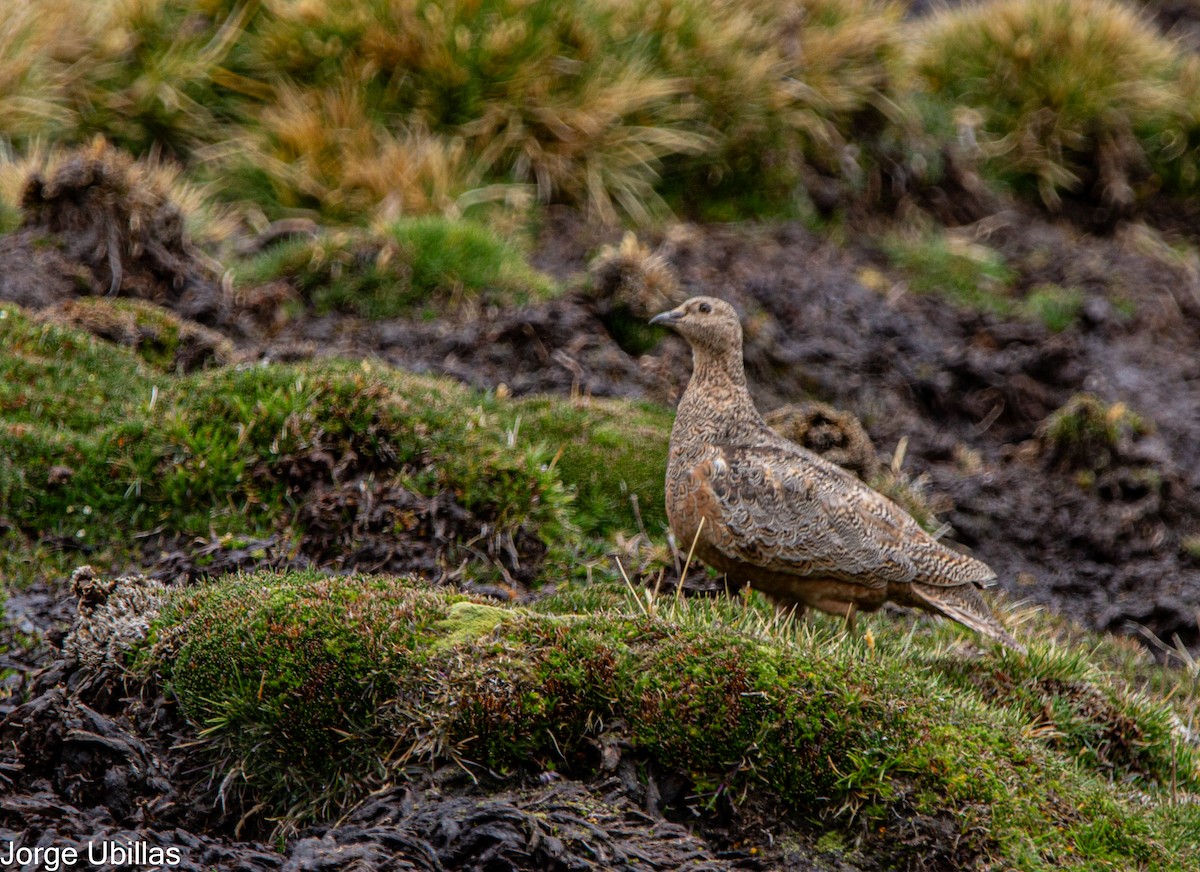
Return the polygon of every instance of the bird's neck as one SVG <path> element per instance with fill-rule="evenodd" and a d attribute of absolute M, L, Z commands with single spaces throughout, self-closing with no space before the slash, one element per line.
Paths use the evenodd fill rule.
<path fill-rule="evenodd" d="M 721 355 L 698 348 L 693 350 L 693 373 L 679 405 L 672 435 L 672 443 L 681 446 L 705 444 L 747 444 L 765 426 L 748 391 L 740 347 Z"/>

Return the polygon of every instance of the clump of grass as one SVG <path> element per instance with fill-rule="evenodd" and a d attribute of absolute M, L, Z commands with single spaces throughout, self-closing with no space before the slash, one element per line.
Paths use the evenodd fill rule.
<path fill-rule="evenodd" d="M 1198 774 L 1193 753 L 1177 733 L 1177 723 L 1169 707 L 1150 702 L 1146 695 L 1132 691 L 1113 675 L 1100 670 L 1079 650 L 1069 652 L 1062 649 L 1036 652 L 1027 659 L 992 670 L 949 658 L 937 667 L 960 687 L 974 689 L 989 701 L 1017 709 L 1029 722 L 1028 731 L 1085 764 L 1118 780 L 1169 787 L 1178 783 L 1180 772 Z"/>
<path fill-rule="evenodd" d="M 241 36 L 251 4 L 242 5 L 172 0 L 119 0 L 102 3 L 79 3 L 56 0 L 34 0 L 22 4 L 9 41 L 0 40 L 0 70 L 29 56 L 28 68 L 15 70 L 15 86 L 0 103 L 0 116 L 15 114 L 22 120 L 16 129 L 30 136 L 49 136 L 68 143 L 81 143 L 98 134 L 141 155 L 157 147 L 181 158 L 222 131 L 222 122 L 236 114 L 227 92 L 216 83 L 225 73 L 223 65 Z"/>
<path fill-rule="evenodd" d="M 314 210 L 331 221 L 359 221 L 363 216 L 389 218 L 430 214 L 454 216 L 461 213 L 460 201 L 471 191 L 475 200 L 517 195 L 515 187 L 502 185 L 480 195 L 481 171 L 460 137 L 432 133 L 416 124 L 390 128 L 381 121 L 387 110 L 369 104 L 371 97 L 363 88 L 344 83 L 319 89 L 288 83 L 279 84 L 255 125 L 243 129 L 231 142 L 210 148 L 207 154 L 229 173 L 224 183 L 232 195 L 241 197 L 249 190 L 260 205 L 281 212 L 299 209 Z"/>
<path fill-rule="evenodd" d="M 215 200 L 211 189 L 186 177 L 180 165 L 151 155 L 140 159 L 99 136 L 79 147 L 37 147 L 20 154 L 9 149 L 0 150 L 0 231 L 14 230 L 23 224 L 40 225 L 56 232 L 69 230 L 80 236 L 98 235 L 83 260 L 100 263 L 110 258 L 107 244 L 114 240 L 119 244 L 110 256 L 136 260 L 145 256 L 144 249 L 171 248 L 183 241 L 209 249 L 217 248 L 235 234 L 236 222 L 229 209 Z"/>
<path fill-rule="evenodd" d="M 1038 428 L 1038 439 L 1044 454 L 1049 462 L 1067 470 L 1098 473 L 1113 465 L 1123 453 L 1128 451 L 1133 441 L 1150 431 L 1150 425 L 1123 403 L 1107 404 L 1094 394 L 1082 393 L 1070 398 L 1067 403 L 1049 415 Z"/>
<path fill-rule="evenodd" d="M 969 107 L 980 121 L 974 135 L 993 169 L 1017 187 L 1035 193 L 1049 209 L 1058 209 L 1066 192 L 1121 212 L 1156 187 L 1150 172 L 1164 142 L 1177 142 L 1177 117 L 1183 100 L 1178 80 L 1184 56 L 1141 12 L 1116 0 L 1003 0 L 984 6 L 969 5 L 937 13 L 922 26 L 914 66 L 934 98 L 952 106 Z"/>
<path fill-rule="evenodd" d="M 1021 308 L 1033 318 L 1041 322 L 1051 331 L 1057 333 L 1065 331 L 1076 324 L 1083 309 L 1084 301 L 1084 294 L 1076 288 L 1066 288 L 1049 284 L 1034 286 L 1022 300 Z"/>
<path fill-rule="evenodd" d="M 791 213 L 797 210 L 797 185 L 817 175 L 838 180 L 845 197 L 877 197 L 882 193 L 881 158 L 891 136 L 905 141 L 906 100 L 897 86 L 902 64 L 901 5 L 879 0 L 815 0 L 801 4 L 767 0 L 745 3 L 687 1 L 668 4 L 618 4 L 613 33 L 617 39 L 644 46 L 656 65 L 690 83 L 689 95 L 703 124 L 713 132 L 713 145 L 692 159 L 672 161 L 667 187 L 673 200 L 708 217 L 725 220 L 760 211 Z M 916 175 L 920 157 L 915 140 L 907 140 L 908 153 L 889 154 L 903 174 Z"/>
<path fill-rule="evenodd" d="M 599 314 L 607 330 L 624 350 L 633 355 L 640 355 L 654 347 L 661 339 L 661 330 L 646 323 L 650 317 L 681 302 L 684 294 L 674 269 L 666 259 L 638 240 L 631 230 L 625 234 L 620 244 L 603 246 L 589 264 L 589 290 L 599 303 Z"/>
<path fill-rule="evenodd" d="M 606 7 L 590 2 L 565 4 L 542 0 L 529 3 L 495 0 L 479 4 L 405 4 L 374 0 L 365 3 L 312 6 L 272 4 L 249 46 L 252 66 L 267 70 L 283 69 L 306 94 L 349 80 L 360 94 L 370 95 L 369 122 L 392 130 L 396 120 L 466 147 L 460 159 L 489 181 L 532 185 L 542 201 L 567 200 L 585 205 L 602 219 L 612 220 L 618 208 L 643 219 L 655 208 L 657 167 L 665 155 L 696 150 L 703 139 L 679 126 L 682 83 L 606 44 L 600 26 Z M 321 131 L 295 129 L 314 144 L 329 137 Z"/>
<path fill-rule="evenodd" d="M 909 820 L 936 818 L 958 835 L 937 848 L 973 862 L 1032 869 L 1083 868 L 1133 856 L 1158 868 L 1184 870 L 1194 859 L 1186 834 L 1197 818 L 1172 800 L 1172 792 L 1200 787 L 1197 753 L 1168 727 L 1156 702 L 1113 703 L 1141 729 L 1135 765 L 1122 773 L 1154 773 L 1129 793 L 1108 780 L 1110 761 L 1083 756 L 1039 726 L 1044 716 L 994 689 L 1044 672 L 1078 677 L 1080 651 L 1038 646 L 1039 667 L 1026 667 L 1003 654 L 980 661 L 947 661 L 943 626 L 934 628 L 934 639 L 881 632 L 870 643 L 769 617 L 758 602 L 674 600 L 669 609 L 626 601 L 620 610 L 587 615 L 499 608 L 385 578 L 332 579 L 303 574 L 247 576 L 174 593 L 156 624 L 154 639 L 140 651 L 140 669 L 160 672 L 203 737 L 218 782 L 246 808 L 260 802 L 286 826 L 330 815 L 408 767 L 454 762 L 479 776 L 551 769 L 582 775 L 596 767 L 594 743 L 615 738 L 623 753 L 682 775 L 692 786 L 689 802 L 700 808 L 757 794 L 794 816 L 836 832 L 899 836 Z"/>
<path fill-rule="evenodd" d="M 1084 307 L 1085 297 L 1081 290 L 1050 284 L 1036 285 L 1021 294 L 1018 289 L 1019 272 L 1008 264 L 999 252 L 981 243 L 965 239 L 953 233 L 928 231 L 920 233 L 894 233 L 884 239 L 883 251 L 903 273 L 910 287 L 919 293 L 935 293 L 961 307 L 1002 317 L 1038 322 L 1054 333 L 1067 331 L 1077 324 Z"/>
<path fill-rule="evenodd" d="M 1200 534 L 1194 534 L 1183 537 L 1180 546 L 1182 551 L 1192 560 L 1200 562 Z"/>
<path fill-rule="evenodd" d="M 520 251 L 483 225 L 466 219 L 452 220 L 437 215 L 399 220 L 371 232 L 335 231 L 310 239 L 298 239 L 281 243 L 240 266 L 236 279 L 243 284 L 258 284 L 282 279 L 291 283 L 316 310 L 352 312 L 367 318 L 392 318 L 422 307 L 478 305 L 516 306 L 552 296 L 556 289 L 551 279 L 528 266 Z"/>
<path fill-rule="evenodd" d="M 919 293 L 936 293 L 963 307 L 1003 315 L 1011 314 L 1015 307 L 1011 294 L 1016 275 L 998 252 L 980 243 L 969 242 L 948 234 L 928 233 L 914 236 L 894 234 L 884 240 L 883 250 L 904 273 L 911 288 Z"/>

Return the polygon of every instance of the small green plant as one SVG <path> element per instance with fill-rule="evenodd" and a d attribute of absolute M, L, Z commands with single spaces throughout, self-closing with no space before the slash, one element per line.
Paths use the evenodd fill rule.
<path fill-rule="evenodd" d="M 1023 300 L 1021 306 L 1031 317 L 1039 321 L 1053 332 L 1058 333 L 1068 329 L 1076 323 L 1083 309 L 1084 299 L 1082 292 L 1074 288 L 1063 288 L 1056 285 L 1040 285 L 1033 288 Z"/>
<path fill-rule="evenodd" d="M 1112 464 L 1132 441 L 1150 431 L 1150 425 L 1123 403 L 1108 404 L 1093 394 L 1083 393 L 1072 396 L 1061 408 L 1055 411 L 1039 426 L 1038 437 L 1048 458 L 1063 467 L 1092 473 L 1100 472 Z"/>
<path fill-rule="evenodd" d="M 883 251 L 904 273 L 912 289 L 920 293 L 938 293 L 958 305 L 1002 315 L 1011 314 L 1016 308 L 1011 292 L 1016 273 L 1008 267 L 999 253 L 984 245 L 937 233 L 928 233 L 916 237 L 894 234 L 884 240 Z"/>
<path fill-rule="evenodd" d="M 295 239 L 276 246 L 241 266 L 237 278 L 241 284 L 259 284 L 280 279 L 290 282 L 318 312 L 343 311 L 374 319 L 396 317 L 423 307 L 460 307 L 468 303 L 515 306 L 551 296 L 556 289 L 551 279 L 529 267 L 518 250 L 484 226 L 469 220 L 427 216 L 397 221 L 373 232 L 334 231 L 311 239 Z"/>

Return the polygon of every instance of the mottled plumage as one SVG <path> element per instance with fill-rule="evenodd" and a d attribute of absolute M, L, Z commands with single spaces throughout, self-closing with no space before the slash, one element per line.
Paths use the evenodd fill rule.
<path fill-rule="evenodd" d="M 993 617 L 977 589 L 995 580 L 995 573 L 982 562 L 945 547 L 926 533 L 905 511 L 843 469 L 773 432 L 758 413 L 745 385 L 741 326 L 731 305 L 715 298 L 696 297 L 651 320 L 677 330 L 693 348 L 693 374 L 679 406 L 671 435 L 666 481 L 666 507 L 670 525 L 683 549 L 695 546 L 695 556 L 740 583 L 749 583 L 781 604 L 815 608 L 852 619 L 856 610 L 873 611 L 887 601 L 918 607 L 950 618 L 1019 651 L 1023 649 Z"/>

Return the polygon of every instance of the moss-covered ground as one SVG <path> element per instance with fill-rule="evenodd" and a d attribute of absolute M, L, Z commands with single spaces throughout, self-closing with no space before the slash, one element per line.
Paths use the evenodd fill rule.
<path fill-rule="evenodd" d="M 499 531 L 523 529 L 565 554 L 576 526 L 598 536 L 639 529 L 632 496 L 655 532 L 662 530 L 662 481 L 670 413 L 649 406 L 593 401 L 510 400 L 468 390 L 448 380 L 420 377 L 370 365 L 333 362 L 295 366 L 230 367 L 188 375 L 167 374 L 141 358 L 79 330 L 33 320 L 15 306 L 0 306 L 0 510 L 12 536 L 33 545 L 52 539 L 65 549 L 63 566 L 80 557 L 119 565 L 138 534 L 164 530 L 188 536 L 300 535 L 294 517 L 297 506 L 318 487 L 364 476 L 393 481 L 427 496 L 444 491 Z"/>
<path fill-rule="evenodd" d="M 1034 640 L 1027 660 L 1001 651 L 965 658 L 956 628 L 922 624 L 907 635 L 873 617 L 865 637 L 849 636 L 833 621 L 803 624 L 777 620 L 758 599 L 650 603 L 619 587 L 571 587 L 531 608 L 497 607 L 399 578 L 258 574 L 181 591 L 170 597 L 139 667 L 160 672 L 205 737 L 207 750 L 244 801 L 288 818 L 329 815 L 367 790 L 416 766 L 455 763 L 483 781 L 550 771 L 586 777 L 600 768 L 599 745 L 614 738 L 635 760 L 685 775 L 690 787 L 680 805 L 703 810 L 764 800 L 799 827 L 814 827 L 869 841 L 928 819 L 947 820 L 971 858 L 1006 869 L 1192 868 L 1200 807 L 1189 798 L 1200 784 L 1200 754 L 1180 738 L 1170 706 L 1129 690 L 1119 676 L 1102 672 L 1093 653 L 1075 643 Z"/>

